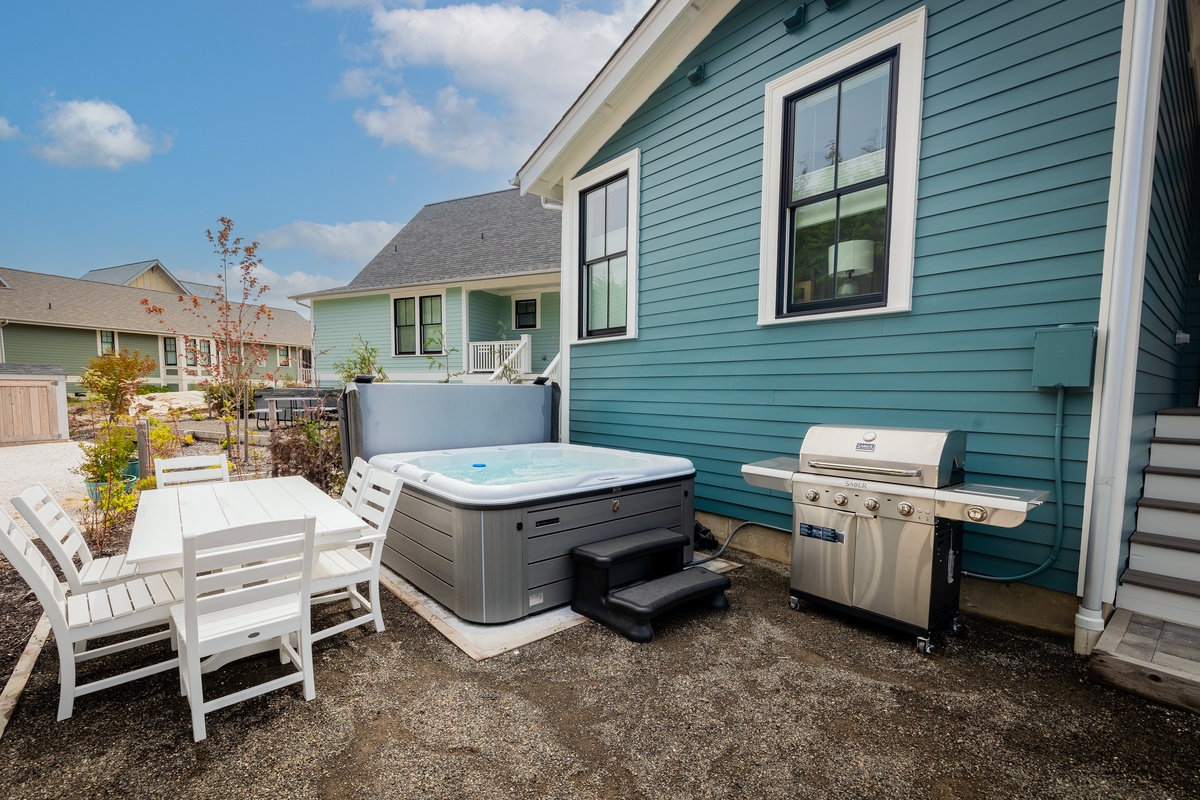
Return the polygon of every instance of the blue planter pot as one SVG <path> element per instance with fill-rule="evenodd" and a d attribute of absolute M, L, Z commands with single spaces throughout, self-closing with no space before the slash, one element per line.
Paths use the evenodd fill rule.
<path fill-rule="evenodd" d="M 85 481 L 85 487 L 89 497 L 92 501 L 96 503 L 100 502 L 102 492 L 100 487 L 107 484 L 99 482 Z M 130 492 L 136 479 L 132 477 L 126 477 L 123 481 L 114 483 L 118 486 L 122 486 L 124 493 Z"/>

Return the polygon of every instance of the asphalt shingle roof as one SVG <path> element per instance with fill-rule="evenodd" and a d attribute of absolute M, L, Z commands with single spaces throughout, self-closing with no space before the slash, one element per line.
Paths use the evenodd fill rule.
<path fill-rule="evenodd" d="M 0 321 L 150 333 L 158 335 L 174 332 L 198 336 L 208 334 L 211 328 L 188 311 L 176 294 L 0 267 L 0 277 L 10 288 L 0 288 Z M 265 321 L 264 340 L 273 344 L 308 345 L 311 341 L 309 321 L 293 310 L 270 309 L 274 319 Z M 164 308 L 163 325 L 141 305 L 141 298 L 148 298 L 152 304 Z M 202 297 L 200 311 L 211 307 Z"/>
<path fill-rule="evenodd" d="M 522 197 L 517 189 L 513 189 L 430 204 L 422 208 L 359 273 L 348 285 L 302 296 L 380 288 L 390 288 L 537 273 L 558 272 L 560 268 L 562 213 L 543 208 L 539 197 L 529 195 Z"/>

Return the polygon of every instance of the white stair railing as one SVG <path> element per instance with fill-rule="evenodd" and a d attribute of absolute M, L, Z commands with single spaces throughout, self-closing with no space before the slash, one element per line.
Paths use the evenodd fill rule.
<path fill-rule="evenodd" d="M 558 353 L 543 372 L 541 373 L 540 377 L 545 378 L 547 383 L 561 383 L 560 376 L 561 353 Z"/>
<path fill-rule="evenodd" d="M 531 371 L 531 337 L 523 334 L 515 347 L 501 363 L 495 369 L 489 379 L 489 383 L 497 383 L 512 375 L 522 378 Z"/>

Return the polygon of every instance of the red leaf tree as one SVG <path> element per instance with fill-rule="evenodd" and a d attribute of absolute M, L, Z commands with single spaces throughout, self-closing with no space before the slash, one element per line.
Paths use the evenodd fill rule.
<path fill-rule="evenodd" d="M 206 349 L 207 341 L 191 336 L 183 336 L 188 375 L 199 376 L 201 368 L 207 372 L 206 395 L 226 423 L 226 447 L 232 457 L 234 437 L 230 436 L 230 423 L 236 420 L 243 443 L 243 459 L 248 460 L 248 430 L 246 413 L 255 381 L 272 381 L 276 377 L 272 373 L 260 370 L 269 357 L 265 338 L 274 314 L 260 299 L 269 288 L 255 273 L 263 261 L 257 254 L 260 244 L 254 240 L 246 244 L 242 237 L 233 237 L 234 221 L 222 216 L 219 231 L 205 230 L 219 264 L 216 289 L 212 298 L 181 295 L 177 298 L 186 312 L 194 317 L 200 330 L 206 330 L 215 347 L 215 353 Z M 142 305 L 175 335 L 180 332 L 166 325 L 164 308 L 142 298 Z M 236 301 L 229 299 L 232 291 L 241 297 Z"/>

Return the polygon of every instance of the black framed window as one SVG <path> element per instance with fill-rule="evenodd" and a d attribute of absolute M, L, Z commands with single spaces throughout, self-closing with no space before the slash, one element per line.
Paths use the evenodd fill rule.
<path fill-rule="evenodd" d="M 173 337 L 164 338 L 164 361 L 167 366 L 178 366 L 177 340 Z"/>
<path fill-rule="evenodd" d="M 515 301 L 514 316 L 514 329 L 533 329 L 537 327 L 537 299 L 524 299 Z"/>
<path fill-rule="evenodd" d="M 211 343 L 207 340 L 201 340 L 199 343 L 200 358 L 201 366 L 206 367 L 210 366 L 212 362 L 211 351 Z"/>
<path fill-rule="evenodd" d="M 419 297 L 398 298 L 394 299 L 394 352 L 398 355 L 436 354 L 442 353 L 443 333 L 442 299 L 440 295 Z"/>
<path fill-rule="evenodd" d="M 101 353 L 108 353 L 115 352 L 115 331 L 101 331 L 100 333 Z"/>
<path fill-rule="evenodd" d="M 189 367 L 195 367 L 197 364 L 196 356 L 197 350 L 197 344 L 195 340 L 184 338 L 185 358 L 185 364 Z"/>
<path fill-rule="evenodd" d="M 779 303 L 782 314 L 799 314 L 853 307 L 881 306 L 886 304 L 888 234 L 894 145 L 894 120 L 898 50 L 892 50 L 787 98 L 784 114 L 786 126 L 782 208 L 783 217 L 780 268 Z"/>
<path fill-rule="evenodd" d="M 443 345 L 442 314 L 442 304 L 440 296 L 427 296 L 420 298 L 420 314 L 422 351 L 426 353 L 441 353 Z"/>
<path fill-rule="evenodd" d="M 629 181 L 627 173 L 582 193 L 580 207 L 581 245 L 580 306 L 581 310 L 580 337 L 592 337 L 625 334 L 626 328 L 628 293 L 628 201 Z"/>

